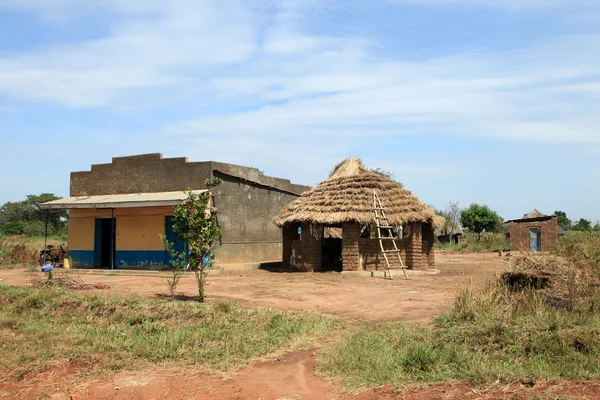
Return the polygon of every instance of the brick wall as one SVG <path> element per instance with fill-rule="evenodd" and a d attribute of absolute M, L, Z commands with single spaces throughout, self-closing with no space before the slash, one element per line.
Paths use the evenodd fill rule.
<path fill-rule="evenodd" d="M 435 233 L 431 223 L 427 223 L 422 225 L 422 238 L 423 236 L 422 250 L 425 256 L 426 256 L 427 264 L 429 268 L 435 268 L 435 253 L 434 249 Z"/>
<path fill-rule="evenodd" d="M 378 239 L 367 239 L 361 238 L 359 241 L 362 270 L 381 270 L 387 268 L 380 246 Z M 402 251 L 401 256 L 402 262 L 406 267 L 406 254 L 405 250 L 406 244 L 406 240 L 402 239 L 397 239 L 396 242 L 398 248 Z M 393 253 L 388 253 L 388 257 L 391 266 L 399 266 L 397 255 Z M 390 250 L 394 249 L 392 241 L 388 240 L 383 240 L 384 250 Z"/>
<path fill-rule="evenodd" d="M 558 237 L 559 239 L 557 217 L 553 216 L 551 219 L 543 221 L 522 222 L 518 221 L 512 221 L 510 224 L 510 245 L 511 251 L 530 251 L 530 228 L 539 228 L 541 235 L 541 251 L 549 251 L 553 248 L 558 245 Z"/>
<path fill-rule="evenodd" d="M 292 250 L 291 261 L 292 267 L 302 271 L 317 271 L 321 270 L 322 260 L 322 250 L 323 230 L 323 226 L 311 227 L 310 224 L 303 224 L 300 240 L 292 240 Z"/>
<path fill-rule="evenodd" d="M 355 271 L 361 269 L 360 260 L 360 225 L 357 223 L 344 223 L 342 229 L 342 266 L 344 271 Z"/>
<path fill-rule="evenodd" d="M 414 223 L 409 225 L 406 249 L 406 263 L 409 269 L 424 269 L 428 267 L 427 255 L 423 251 L 423 228 L 421 223 Z"/>

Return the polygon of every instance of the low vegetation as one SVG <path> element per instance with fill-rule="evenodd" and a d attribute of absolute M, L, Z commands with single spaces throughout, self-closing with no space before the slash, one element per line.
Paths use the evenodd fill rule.
<path fill-rule="evenodd" d="M 44 237 L 26 237 L 22 235 L 16 236 L 0 236 L 0 268 L 11 268 L 15 266 L 32 265 L 37 264 L 40 250 L 42 250 L 44 246 Z M 57 245 L 61 243 L 61 237 L 49 237 L 46 243 Z"/>
<path fill-rule="evenodd" d="M 449 243 L 441 243 L 436 240 L 435 249 L 444 250 L 478 251 L 495 251 L 499 250 L 506 251 L 510 250 L 510 243 L 506 236 L 502 233 L 485 233 L 477 234 L 470 232 L 465 232 L 462 236 L 459 244 Z"/>
<path fill-rule="evenodd" d="M 250 309 L 227 302 L 205 303 L 157 300 L 143 300 L 138 297 L 116 298 L 89 295 L 49 288 L 28 288 L 0 286 L 0 370 L 13 372 L 15 380 L 50 368 L 58 362 L 66 361 L 96 369 L 115 370 L 134 367 L 138 362 L 162 363 L 176 361 L 183 369 L 185 364 L 196 364 L 216 370 L 224 371 L 242 366 L 253 358 L 271 354 L 285 348 L 306 348 L 314 346 L 313 340 L 326 335 L 341 324 L 338 319 L 305 312 L 285 312 L 262 308 Z"/>
<path fill-rule="evenodd" d="M 324 375 L 343 379 L 350 387 L 406 384 L 424 381 L 431 383 L 454 379 L 480 384 L 496 382 L 523 382 L 533 384 L 540 379 L 591 379 L 600 377 L 600 314 L 598 308 L 600 297 L 600 241 L 592 237 L 564 241 L 555 256 L 551 255 L 541 263 L 523 260 L 514 276 L 544 277 L 549 281 L 542 290 L 535 285 L 502 277 L 478 293 L 468 288 L 462 289 L 449 309 L 426 326 L 392 323 L 370 326 L 339 341 L 324 351 L 320 357 L 320 369 Z"/>

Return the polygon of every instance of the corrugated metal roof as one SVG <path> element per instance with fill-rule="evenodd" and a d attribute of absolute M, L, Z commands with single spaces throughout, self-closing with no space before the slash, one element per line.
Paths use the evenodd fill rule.
<path fill-rule="evenodd" d="M 141 193 L 129 194 L 105 195 L 89 196 L 69 197 L 40 204 L 40 209 L 63 209 L 92 208 L 103 209 L 141 207 L 171 206 L 179 203 L 187 198 L 187 194 L 182 191 L 170 192 Z M 193 193 L 199 194 L 207 191 L 205 190 L 195 190 Z"/>

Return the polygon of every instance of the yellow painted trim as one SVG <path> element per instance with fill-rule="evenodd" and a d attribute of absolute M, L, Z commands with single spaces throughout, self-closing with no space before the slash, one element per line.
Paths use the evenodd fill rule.
<path fill-rule="evenodd" d="M 163 244 L 158 235 L 165 233 L 165 219 L 164 215 L 133 215 L 131 216 L 120 216 L 116 218 L 116 250 L 164 250 Z"/>
<path fill-rule="evenodd" d="M 77 218 L 70 218 L 68 226 L 69 246 L 69 250 L 94 250 L 95 222 L 95 217 L 79 217 Z"/>

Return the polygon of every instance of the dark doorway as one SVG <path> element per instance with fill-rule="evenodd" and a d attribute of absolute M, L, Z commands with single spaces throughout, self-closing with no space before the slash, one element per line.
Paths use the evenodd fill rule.
<path fill-rule="evenodd" d="M 322 271 L 342 271 L 342 239 L 329 238 L 323 240 L 322 253 Z"/>
<path fill-rule="evenodd" d="M 116 223 L 116 219 L 108 218 L 97 218 L 95 224 L 95 234 L 94 257 L 94 266 L 99 267 L 111 267 L 114 263 L 114 258 Z"/>

